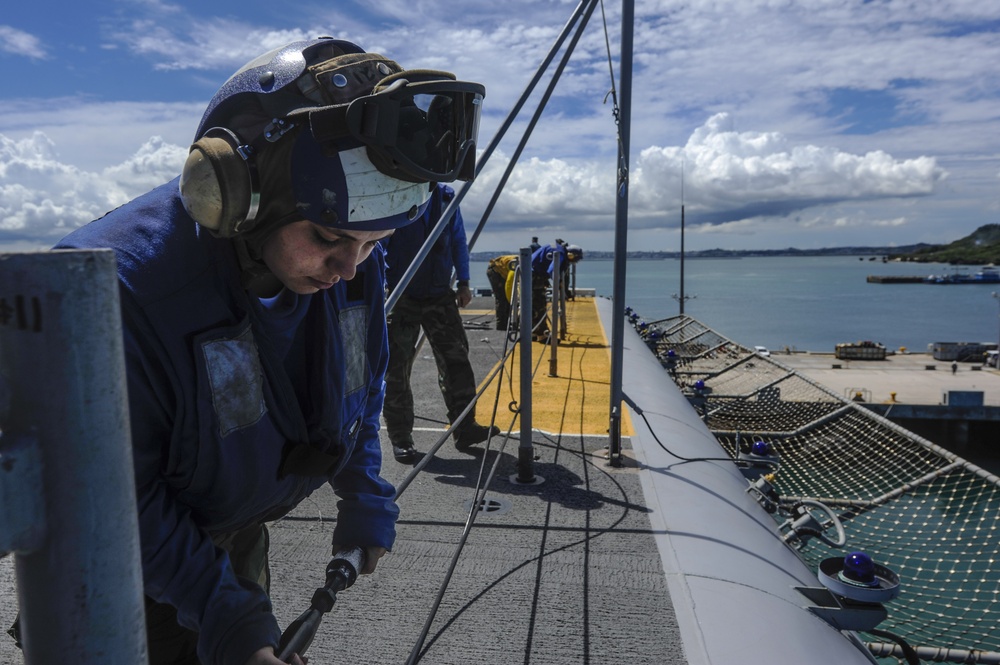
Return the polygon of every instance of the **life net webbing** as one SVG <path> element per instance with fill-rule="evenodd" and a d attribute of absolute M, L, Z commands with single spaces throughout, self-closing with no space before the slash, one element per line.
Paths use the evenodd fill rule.
<path fill-rule="evenodd" d="M 784 501 L 814 499 L 829 505 L 841 518 L 848 535 L 847 548 L 837 550 L 814 538 L 798 553 L 814 571 L 823 559 L 861 550 L 900 575 L 901 594 L 886 605 L 889 617 L 877 627 L 904 638 L 911 646 L 1000 652 L 1000 532 L 997 525 L 1000 514 L 1000 479 L 991 474 L 800 375 L 771 358 L 759 356 L 684 315 L 650 323 L 643 322 L 630 310 L 626 310 L 633 325 L 695 406 L 723 448 L 734 458 L 749 441 L 765 440 L 780 454 L 780 467 L 771 483 Z"/>

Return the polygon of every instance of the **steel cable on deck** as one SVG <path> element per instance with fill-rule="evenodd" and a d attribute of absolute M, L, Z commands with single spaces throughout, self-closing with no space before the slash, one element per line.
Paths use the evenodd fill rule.
<path fill-rule="evenodd" d="M 474 495 L 464 527 L 443 580 L 417 640 L 407 661 L 407 665 L 419 662 L 422 649 L 470 534 L 480 508 L 484 503 L 504 450 L 511 437 L 514 425 L 519 415 L 519 410 L 515 410 L 511 419 L 488 474 L 485 475 L 487 456 L 491 449 L 491 439 L 487 440 L 475 486 Z M 450 429 L 437 442 L 404 480 L 397 489 L 396 500 L 448 438 Z M 497 373 L 506 367 L 516 347 L 512 347 L 509 352 L 505 352 L 503 359 L 494 369 L 481 390 L 459 418 L 464 418 L 488 387 Z M 502 383 L 498 382 L 490 426 L 495 422 Z M 540 366 L 540 361 L 535 370 Z"/>
<path fill-rule="evenodd" d="M 510 439 L 516 421 L 521 412 L 514 400 L 509 404 L 513 415 L 496 453 L 492 466 L 487 475 L 486 470 L 487 453 L 491 452 L 492 436 L 487 440 L 474 489 L 474 497 L 462 532 L 445 575 L 424 625 L 407 661 L 407 665 L 419 662 L 420 654 L 469 536 L 480 508 L 484 504 L 503 452 Z M 432 459 L 450 435 L 455 426 L 465 419 L 491 384 L 498 373 L 506 369 L 520 338 L 511 334 L 513 315 L 508 321 L 508 332 L 504 337 L 504 346 L 500 360 L 483 383 L 482 387 L 458 417 L 452 427 L 446 430 L 397 487 L 395 501 L 399 500 L 400 496 Z M 503 386 L 501 379 L 497 384 L 489 427 L 496 422 L 498 407 Z M 540 368 L 544 354 L 540 354 L 532 373 L 533 378 Z M 513 372 L 508 375 L 513 379 Z"/>
<path fill-rule="evenodd" d="M 581 0 L 541 66 L 477 164 L 477 175 L 495 148 L 570 32 L 574 22 L 578 24 L 558 66 L 511 160 L 507 170 L 497 187 L 486 213 L 481 219 L 468 244 L 470 248 L 474 245 L 496 200 L 526 143 L 569 59 L 576 47 L 599 0 Z M 486 466 L 486 453 L 490 452 L 492 436 L 487 441 L 475 489 L 475 496 L 466 525 L 451 564 L 417 642 L 414 646 L 407 663 L 419 662 L 421 650 L 475 519 L 476 514 L 492 481 L 501 456 L 499 453 L 484 483 L 483 479 Z M 405 288 L 468 190 L 470 183 L 466 183 L 456 193 L 411 265 L 407 268 L 395 291 L 386 300 L 386 313 L 390 313 L 399 296 Z M 506 345 L 517 340 L 509 334 L 505 336 L 505 348 L 502 359 L 473 399 L 456 420 L 459 424 L 471 411 L 498 372 L 505 367 L 513 352 L 513 347 L 508 353 Z M 444 443 L 453 429 L 452 425 L 397 487 L 396 501 Z M 510 407 L 514 414 L 498 451 L 502 452 L 510 438 L 519 410 L 515 409 L 513 400 Z M 495 421 L 502 384 L 498 382 L 497 395 L 494 401 L 490 427 Z M 540 367 L 542 355 L 531 374 L 533 377 Z M 541 326 L 544 318 L 533 327 Z"/>

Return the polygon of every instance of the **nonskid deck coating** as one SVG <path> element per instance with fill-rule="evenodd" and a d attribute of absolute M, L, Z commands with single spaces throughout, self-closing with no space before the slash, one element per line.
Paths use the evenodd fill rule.
<path fill-rule="evenodd" d="M 514 482 L 519 441 L 493 441 L 487 453 L 482 445 L 461 453 L 448 442 L 399 498 L 400 515 L 396 545 L 374 575 L 362 577 L 355 587 L 341 593 L 307 653 L 312 665 L 361 663 L 402 665 L 419 638 L 458 549 L 482 461 L 497 471 L 484 503 L 500 509 L 478 513 L 435 618 L 431 621 L 419 662 L 436 665 L 593 664 L 679 665 L 686 663 L 639 477 L 625 439 L 626 467 L 612 469 L 604 458 L 609 398 L 582 377 L 560 380 L 563 384 L 582 383 L 585 396 L 593 398 L 597 436 L 580 432 L 562 433 L 546 421 L 535 419 L 535 475 L 545 481 L 532 486 Z M 323 488 L 271 527 L 272 600 L 282 627 L 305 610 L 329 560 L 330 538 L 336 517 L 336 496 Z M 424 347 L 414 365 L 413 384 L 419 417 L 414 436 L 418 449 L 425 451 L 444 434 L 445 411 L 430 350 Z M 465 314 L 475 374 L 482 380 L 498 360 L 504 334 L 495 330 L 489 300 L 479 298 Z M 0 560 L 0 628 L 6 629 L 17 611 L 12 555 Z M 565 347 L 567 368 L 594 369 L 599 355 L 607 358 L 606 346 Z M 383 432 L 384 476 L 398 486 L 412 468 L 395 463 Z M 24 662 L 13 642 L 0 632 L 0 663 L 13 665 Z M 513 417 L 504 399 L 499 410 L 508 421 Z"/>
<path fill-rule="evenodd" d="M 607 436 L 610 413 L 610 344 L 599 319 L 593 298 L 578 298 L 567 302 L 565 337 L 556 346 L 554 365 L 551 344 L 532 343 L 532 428 L 546 432 L 576 433 L 586 435 Z M 514 345 L 513 354 L 504 372 L 498 373 L 477 405 L 477 420 L 490 423 L 498 384 L 500 388 L 500 404 L 505 405 L 520 398 L 520 345 Z M 623 414 L 621 431 L 624 436 L 631 436 L 634 432 L 627 409 Z M 505 430 L 512 420 L 498 417 L 497 424 Z M 514 431 L 519 430 L 520 422 L 514 419 Z"/>

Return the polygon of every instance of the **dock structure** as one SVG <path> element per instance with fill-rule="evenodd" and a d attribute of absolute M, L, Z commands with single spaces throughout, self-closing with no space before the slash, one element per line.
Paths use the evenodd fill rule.
<path fill-rule="evenodd" d="M 868 275 L 866 281 L 869 283 L 892 284 L 899 284 L 922 283 L 927 281 L 927 276 L 911 276 L 889 275 Z"/>
<path fill-rule="evenodd" d="M 792 353 L 775 355 L 774 360 L 811 379 L 846 398 L 859 402 L 864 406 L 996 473 L 1000 472 L 1000 452 L 992 442 L 1000 441 L 1000 370 L 977 363 L 958 362 L 953 369 L 951 360 L 941 360 L 928 353 L 895 353 L 877 361 L 839 359 L 829 353 Z"/>

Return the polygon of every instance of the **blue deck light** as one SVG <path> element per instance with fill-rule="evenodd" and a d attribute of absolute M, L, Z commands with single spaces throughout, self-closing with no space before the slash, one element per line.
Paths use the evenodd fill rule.
<path fill-rule="evenodd" d="M 875 570 L 875 564 L 872 558 L 864 552 L 858 551 L 850 553 L 844 557 L 844 566 L 843 570 L 840 574 L 842 581 L 852 584 L 869 587 L 874 587 L 879 585 Z"/>

